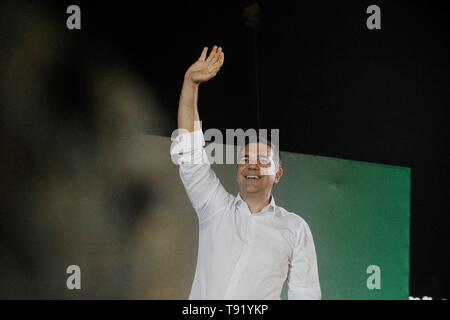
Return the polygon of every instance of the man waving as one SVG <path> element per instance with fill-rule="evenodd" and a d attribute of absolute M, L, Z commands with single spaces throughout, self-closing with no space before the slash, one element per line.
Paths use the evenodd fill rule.
<path fill-rule="evenodd" d="M 197 107 L 198 88 L 200 84 L 209 80 L 216 76 L 224 62 L 224 54 L 221 47 L 214 46 L 208 56 L 208 48 L 204 48 L 198 60 L 186 71 L 179 101 L 178 118 L 178 127 L 180 134 L 173 139 L 171 153 L 178 156 L 179 172 L 186 191 L 199 220 L 199 244 L 196 271 L 189 298 L 195 299 L 280 299 L 283 284 L 287 280 L 289 299 L 320 299 L 321 295 L 315 249 L 311 232 L 306 222 L 299 216 L 284 209 L 276 204 L 272 192 L 273 186 L 279 182 L 283 174 L 278 148 L 269 142 L 261 140 L 248 143 L 240 151 L 236 174 L 236 178 L 239 188 L 239 193 L 236 197 L 226 191 L 210 166 L 204 148 L 205 143 L 200 125 Z"/>

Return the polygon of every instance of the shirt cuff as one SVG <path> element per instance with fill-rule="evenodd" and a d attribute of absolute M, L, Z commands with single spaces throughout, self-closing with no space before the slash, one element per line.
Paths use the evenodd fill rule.
<path fill-rule="evenodd" d="M 171 157 L 173 162 L 178 165 L 183 163 L 196 164 L 202 164 L 209 163 L 206 153 L 204 150 L 205 142 L 202 130 L 198 130 L 191 132 L 186 132 L 180 133 L 173 138 L 170 150 Z"/>

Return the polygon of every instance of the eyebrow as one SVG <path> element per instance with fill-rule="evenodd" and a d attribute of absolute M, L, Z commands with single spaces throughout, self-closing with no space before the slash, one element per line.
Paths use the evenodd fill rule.
<path fill-rule="evenodd" d="M 258 157 L 271 157 L 271 155 L 258 154 Z M 249 155 L 247 154 L 243 155 L 240 157 L 249 157 Z"/>
<path fill-rule="evenodd" d="M 270 155 L 259 155 L 256 157 L 261 158 L 265 158 L 270 159 L 273 157 Z M 244 155 L 240 157 L 241 159 L 244 158 L 249 158 L 249 155 L 245 154 L 247 155 Z"/>

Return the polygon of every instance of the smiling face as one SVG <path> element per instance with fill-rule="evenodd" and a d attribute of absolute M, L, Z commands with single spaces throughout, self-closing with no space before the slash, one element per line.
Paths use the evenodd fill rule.
<path fill-rule="evenodd" d="M 256 196 L 267 197 L 271 195 L 273 185 L 279 182 L 283 173 L 282 168 L 275 163 L 275 156 L 270 146 L 264 143 L 251 143 L 246 145 L 241 152 L 238 160 L 237 173 L 237 180 L 241 196 L 245 198 L 249 196 Z"/>

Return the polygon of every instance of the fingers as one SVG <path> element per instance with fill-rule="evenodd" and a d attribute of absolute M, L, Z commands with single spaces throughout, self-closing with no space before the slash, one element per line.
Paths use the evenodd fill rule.
<path fill-rule="evenodd" d="M 204 47 L 202 51 L 200 58 L 199 56 L 199 61 L 205 61 L 208 49 L 208 47 Z"/>
<path fill-rule="evenodd" d="M 216 53 L 218 49 L 217 46 L 214 46 L 209 55 L 207 59 L 206 58 L 206 62 L 208 62 L 208 63 L 212 60 Z"/>
<path fill-rule="evenodd" d="M 202 51 L 200 58 L 199 56 L 199 61 L 206 61 L 210 65 L 214 65 L 214 68 L 219 67 L 223 64 L 224 58 L 224 54 L 221 47 L 213 46 L 213 47 L 208 57 L 209 58 L 206 58 L 208 47 L 204 47 Z"/>
<path fill-rule="evenodd" d="M 221 47 L 217 47 L 219 48 L 216 51 L 216 52 L 209 62 L 212 66 L 213 65 L 218 61 L 220 57 L 222 52 L 222 48 Z"/>
<path fill-rule="evenodd" d="M 204 47 L 201 54 L 199 58 L 199 61 L 206 62 L 207 66 L 208 67 L 204 70 L 206 75 L 207 73 L 209 78 L 216 76 L 224 62 L 224 53 L 222 50 L 222 48 L 215 45 L 212 49 L 207 58 L 206 59 L 208 48 L 209 47 Z"/>
<path fill-rule="evenodd" d="M 217 59 L 212 66 L 214 67 L 212 68 L 219 68 L 223 65 L 224 61 L 224 53 L 222 50 L 218 55 Z"/>

